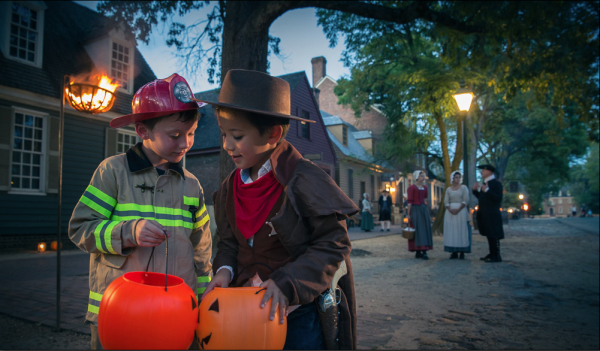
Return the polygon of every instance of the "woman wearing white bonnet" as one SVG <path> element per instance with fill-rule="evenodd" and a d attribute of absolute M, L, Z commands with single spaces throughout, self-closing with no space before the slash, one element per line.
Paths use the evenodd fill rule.
<path fill-rule="evenodd" d="M 471 253 L 471 235 L 470 226 L 468 222 L 468 212 L 467 205 L 469 201 L 469 189 L 464 185 L 462 185 L 462 174 L 458 170 L 451 173 L 451 186 L 446 189 L 445 200 L 445 206 L 446 210 L 444 218 L 444 227 L 443 231 L 444 245 L 444 251 L 451 253 L 450 259 L 455 259 L 457 258 L 464 259 L 464 253 Z"/>
<path fill-rule="evenodd" d="M 362 207 L 361 230 L 368 232 L 374 229 L 374 223 L 372 213 L 372 206 L 370 201 L 370 197 L 368 193 L 363 193 Z"/>
<path fill-rule="evenodd" d="M 408 201 L 408 209 L 409 225 L 415 228 L 415 236 L 413 240 L 408 240 L 408 250 L 411 252 L 416 252 L 415 258 L 429 259 L 426 251 L 433 249 L 431 221 L 427 204 L 428 191 L 426 186 L 424 186 L 425 179 L 425 175 L 424 171 L 418 170 L 413 173 L 413 184 L 407 189 Z"/>

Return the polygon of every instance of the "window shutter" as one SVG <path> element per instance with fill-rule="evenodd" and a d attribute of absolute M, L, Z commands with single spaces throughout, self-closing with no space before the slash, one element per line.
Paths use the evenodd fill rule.
<path fill-rule="evenodd" d="M 115 129 L 108 127 L 106 128 L 105 137 L 105 158 L 116 155 L 117 153 L 117 139 L 118 131 Z"/>
<path fill-rule="evenodd" d="M 0 107 L 0 126 L 5 126 L 5 128 L 0 128 L 0 191 L 7 191 L 9 187 L 10 171 L 9 172 L 11 148 L 10 142 L 11 140 L 11 133 L 13 129 L 11 115 L 11 109 L 7 107 Z"/>
<path fill-rule="evenodd" d="M 47 162 L 47 176 L 46 193 L 58 193 L 59 181 L 59 176 L 58 163 L 59 159 L 58 146 L 59 142 L 58 138 L 60 125 L 60 117 L 49 116 L 47 122 L 49 126 L 48 133 L 48 151 L 46 160 Z"/>

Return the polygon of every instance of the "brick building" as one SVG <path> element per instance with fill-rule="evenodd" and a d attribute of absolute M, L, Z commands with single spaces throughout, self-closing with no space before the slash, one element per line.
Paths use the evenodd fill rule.
<path fill-rule="evenodd" d="M 548 199 L 543 202 L 544 214 L 548 215 L 552 217 L 568 217 L 572 216 L 573 207 L 575 207 L 577 216 L 582 209 L 576 205 L 572 196 L 571 195 L 569 190 L 565 189 L 561 189 L 558 193 L 550 193 Z"/>
<path fill-rule="evenodd" d="M 320 109 L 327 112 L 332 115 L 340 117 L 344 121 L 352 125 L 360 130 L 370 130 L 376 139 L 381 137 L 387 123 L 387 118 L 380 110 L 375 107 L 371 107 L 369 111 L 363 111 L 360 118 L 356 118 L 353 110 L 349 107 L 337 104 L 338 99 L 333 90 L 338 84 L 334 79 L 326 75 L 326 59 L 322 56 L 311 59 L 312 67 L 312 80 L 313 86 L 316 90 Z"/>
<path fill-rule="evenodd" d="M 354 111 L 349 107 L 338 104 L 338 98 L 333 89 L 339 84 L 334 79 L 326 74 L 326 68 L 327 60 L 322 56 L 311 58 L 313 89 L 319 104 L 323 117 L 335 116 L 358 131 L 369 132 L 370 151 L 372 156 L 376 155 L 377 140 L 381 140 L 387 123 L 387 118 L 382 111 L 375 107 L 371 107 L 368 111 L 362 111 L 360 118 L 356 118 Z M 388 188 L 396 190 L 391 195 L 395 204 L 402 209 L 406 190 L 412 183 L 412 172 L 418 169 L 427 171 L 427 158 L 425 154 L 417 153 L 411 157 L 409 166 L 404 168 L 396 165 L 387 165 L 390 169 L 381 174 L 381 179 L 386 183 Z M 436 209 L 439 205 L 445 187 L 444 183 L 438 180 L 427 178 L 427 185 L 431 194 L 429 204 L 432 209 Z M 345 192 L 344 187 L 338 183 Z M 362 145 L 367 141 L 363 140 Z"/>

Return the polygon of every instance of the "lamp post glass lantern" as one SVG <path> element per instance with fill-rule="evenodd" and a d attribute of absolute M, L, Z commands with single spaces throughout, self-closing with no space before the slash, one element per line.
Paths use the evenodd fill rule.
<path fill-rule="evenodd" d="M 460 111 L 465 111 L 465 116 L 463 119 L 462 129 L 463 135 L 462 141 L 463 145 L 463 177 L 464 181 L 468 187 L 470 187 L 469 183 L 468 168 L 468 156 L 467 133 L 466 123 L 467 121 L 467 117 L 466 113 L 469 111 L 474 95 L 469 89 L 465 88 L 465 83 L 461 80 L 460 87 L 453 96 L 456 101 Z"/>

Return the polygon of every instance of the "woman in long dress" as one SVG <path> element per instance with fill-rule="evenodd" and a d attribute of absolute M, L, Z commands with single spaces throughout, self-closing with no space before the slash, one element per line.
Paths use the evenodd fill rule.
<path fill-rule="evenodd" d="M 414 184 L 409 187 L 407 191 L 408 197 L 408 215 L 410 219 L 410 225 L 415 228 L 415 236 L 413 240 L 408 240 L 408 250 L 411 252 L 416 252 L 415 258 L 429 259 L 426 252 L 433 249 L 431 221 L 427 204 L 427 200 L 428 194 L 427 187 L 422 184 L 425 182 L 425 175 L 423 171 L 418 170 L 413 173 Z"/>
<path fill-rule="evenodd" d="M 462 174 L 458 171 L 454 171 L 451 176 L 452 182 L 451 186 L 446 189 L 445 200 L 445 206 L 446 210 L 444 218 L 444 251 L 451 253 L 450 259 L 455 259 L 457 258 L 464 259 L 464 253 L 471 253 L 471 233 L 468 221 L 468 212 L 467 205 L 469 201 L 469 191 L 467 187 L 461 184 Z"/>
<path fill-rule="evenodd" d="M 370 201 L 370 197 L 368 193 L 363 193 L 362 207 L 361 230 L 368 232 L 374 229 L 374 223 L 372 213 L 372 206 Z"/>

